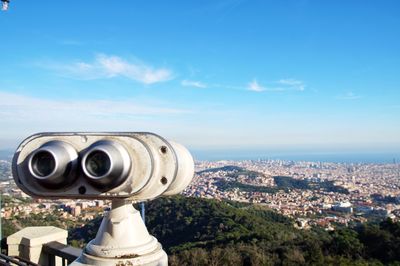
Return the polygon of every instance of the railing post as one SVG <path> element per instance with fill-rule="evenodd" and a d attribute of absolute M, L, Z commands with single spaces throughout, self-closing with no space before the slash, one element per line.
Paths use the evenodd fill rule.
<path fill-rule="evenodd" d="M 55 257 L 55 262 L 54 262 L 56 266 L 66 265 L 72 263 L 75 259 L 79 257 L 83 250 L 76 248 L 57 242 L 53 241 L 55 242 L 50 242 L 43 245 L 43 249 L 42 251 L 49 257 Z M 54 264 L 51 264 L 49 261 L 49 266 Z"/>
<path fill-rule="evenodd" d="M 8 256 L 18 256 L 24 259 L 40 265 L 45 265 L 50 263 L 50 259 L 47 254 L 43 251 L 43 245 L 49 242 L 56 241 L 65 244 L 68 234 L 66 230 L 51 226 L 41 226 L 37 227 L 27 227 L 12 235 L 7 238 L 8 250 Z M 50 265 L 61 266 L 61 260 L 54 258 L 55 262 Z"/>
<path fill-rule="evenodd" d="M 48 260 L 48 266 L 56 266 L 55 255 L 49 254 L 47 254 Z"/>

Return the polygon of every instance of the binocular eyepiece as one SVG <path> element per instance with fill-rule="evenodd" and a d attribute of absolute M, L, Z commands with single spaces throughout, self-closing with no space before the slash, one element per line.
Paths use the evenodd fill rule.
<path fill-rule="evenodd" d="M 85 175 L 94 186 L 103 187 L 111 187 L 115 185 L 118 185 L 127 178 L 132 165 L 130 159 L 129 154 L 125 148 L 119 143 L 111 141 L 99 141 L 92 145 L 82 158 L 81 167 Z"/>
<path fill-rule="evenodd" d="M 194 172 L 194 163 L 189 151 L 181 145 L 173 142 L 169 142 L 157 135 L 150 133 L 44 133 L 31 136 L 21 143 L 14 156 L 13 163 L 13 174 L 17 185 L 25 192 L 33 197 L 50 198 L 92 198 L 101 199 L 124 198 L 139 201 L 147 200 L 163 195 L 171 195 L 179 193 L 191 182 Z"/>
<path fill-rule="evenodd" d="M 71 175 L 72 171 L 71 170 L 76 168 L 78 157 L 76 150 L 70 145 L 61 141 L 49 141 L 31 153 L 28 158 L 28 167 L 30 175 L 39 183 L 44 186 L 51 187 L 63 186 L 72 181 Z"/>

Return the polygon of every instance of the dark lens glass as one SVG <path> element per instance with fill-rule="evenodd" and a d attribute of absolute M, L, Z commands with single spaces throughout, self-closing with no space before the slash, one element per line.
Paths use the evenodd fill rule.
<path fill-rule="evenodd" d="M 49 175 L 54 171 L 56 162 L 53 156 L 50 152 L 44 151 L 40 151 L 33 156 L 32 161 L 32 168 L 35 174 L 41 177 L 45 177 Z"/>
<path fill-rule="evenodd" d="M 105 152 L 96 150 L 92 152 L 87 156 L 85 165 L 87 170 L 91 175 L 95 177 L 99 177 L 105 175 L 109 170 L 111 166 L 111 162 L 109 157 Z"/>

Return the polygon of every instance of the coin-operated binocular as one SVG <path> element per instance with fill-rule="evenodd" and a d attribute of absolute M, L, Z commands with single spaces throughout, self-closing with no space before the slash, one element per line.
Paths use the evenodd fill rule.
<path fill-rule="evenodd" d="M 191 182 L 194 174 L 194 164 L 193 159 L 188 150 L 181 145 L 164 139 L 156 134 L 148 133 L 39 133 L 28 138 L 20 144 L 14 156 L 13 163 L 13 174 L 16 184 L 26 193 L 36 198 L 101 199 L 107 199 L 112 200 L 112 208 L 104 217 L 95 239 L 89 242 L 82 254 L 72 265 L 168 265 L 167 256 L 156 239 L 149 234 L 138 211 L 133 208 L 132 202 L 140 202 L 153 199 L 157 197 L 178 194 Z"/>

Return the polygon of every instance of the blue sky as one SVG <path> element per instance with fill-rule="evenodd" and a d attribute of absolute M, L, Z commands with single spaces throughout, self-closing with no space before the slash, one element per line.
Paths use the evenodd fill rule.
<path fill-rule="evenodd" d="M 181 1 L 33 1 L 11 0 L 9 10 L 0 14 L 1 31 L 0 52 L 0 148 L 14 148 L 25 136 L 40 131 L 152 131 L 196 150 L 236 150 L 354 152 L 399 151 L 400 144 L 400 1 L 352 1 L 241 1 L 237 0 Z"/>

